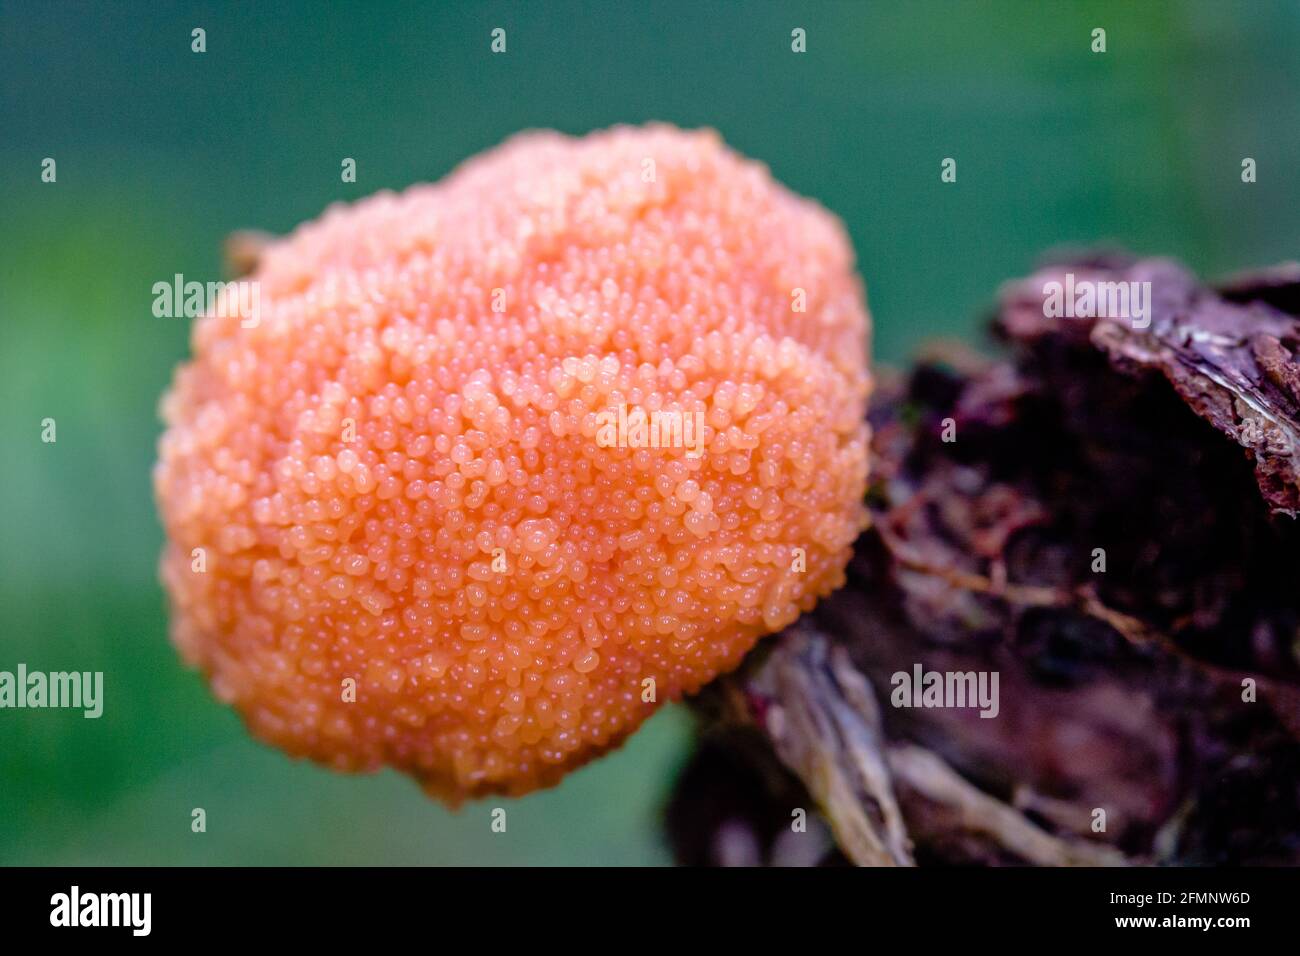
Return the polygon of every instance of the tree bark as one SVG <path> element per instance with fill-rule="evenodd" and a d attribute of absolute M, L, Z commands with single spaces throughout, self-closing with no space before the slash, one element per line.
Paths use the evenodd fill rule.
<path fill-rule="evenodd" d="M 1300 507 L 1300 268 L 1285 265 L 1207 288 L 1171 261 L 1092 256 L 1057 262 L 1003 288 L 993 327 L 1005 354 L 993 360 L 949 346 L 934 350 L 905 376 L 885 374 L 872 408 L 871 528 L 860 538 L 843 587 L 695 699 L 701 741 L 668 809 L 669 833 L 680 861 L 910 865 L 1295 864 L 1300 861 L 1300 579 L 1295 516 Z M 901 707 L 894 689 L 919 663 L 923 673 L 998 675 L 998 715 L 985 718 L 972 706 Z M 1048 290 L 1069 275 L 1078 283 L 1137 283 L 1150 292 L 1146 317 L 1052 318 Z M 815 817 L 805 833 L 792 826 L 802 809 Z"/>

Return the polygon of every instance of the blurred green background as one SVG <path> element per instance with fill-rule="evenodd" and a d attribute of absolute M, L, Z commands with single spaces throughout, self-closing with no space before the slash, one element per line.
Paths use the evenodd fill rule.
<path fill-rule="evenodd" d="M 571 3 L 238 5 L 19 4 L 0 1 L 0 426 L 4 437 L 0 518 L 0 669 L 104 670 L 107 702 L 99 721 L 68 711 L 0 711 L 0 864 L 668 863 L 661 827 L 662 805 L 687 751 L 690 723 L 682 708 L 667 708 L 620 752 L 573 775 L 558 789 L 517 801 L 485 801 L 449 813 L 396 773 L 341 777 L 258 745 L 171 652 L 155 567 L 161 539 L 149 479 L 157 432 L 156 401 L 187 349 L 187 320 L 153 318 L 151 285 L 178 272 L 204 281 L 220 277 L 219 242 L 237 227 L 286 231 L 332 202 L 433 178 L 523 127 L 553 127 L 569 132 L 653 119 L 716 127 L 735 148 L 767 162 L 778 178 L 846 219 L 869 287 L 879 359 L 898 363 L 925 337 L 973 334 L 997 287 L 1055 244 L 1112 241 L 1142 252 L 1176 254 L 1207 275 L 1298 256 L 1300 234 L 1300 3 L 1142 2 Z M 508 833 L 490 833 L 489 811 L 509 806 Z M 208 833 L 190 833 L 190 808 L 207 809 Z M 491 55 L 489 32 L 505 27 L 509 52 Z M 341 158 L 357 159 L 358 183 L 340 183 Z M 958 160 L 957 183 L 940 183 L 942 158 Z M 1257 159 L 1258 183 L 1240 182 L 1241 160 Z M 58 443 L 41 443 L 40 421 L 56 418 Z M 807 54 L 790 52 L 792 28 L 807 30 Z M 42 158 L 57 159 L 57 183 L 40 182 Z M 190 52 L 192 28 L 207 30 L 207 53 Z M 1090 52 L 1092 28 L 1107 30 L 1107 53 Z"/>

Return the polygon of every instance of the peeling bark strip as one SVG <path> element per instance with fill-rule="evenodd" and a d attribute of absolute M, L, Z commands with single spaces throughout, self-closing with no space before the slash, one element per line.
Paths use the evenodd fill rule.
<path fill-rule="evenodd" d="M 905 378 L 885 374 L 873 407 L 872 526 L 858 541 L 846 585 L 697 699 L 708 741 L 685 774 L 670 811 L 670 833 L 680 858 L 705 862 L 713 830 L 741 819 L 771 844 L 773 862 L 794 806 L 817 806 L 839 849 L 820 861 L 868 864 L 1300 864 L 1300 534 L 1296 455 L 1300 416 L 1300 269 L 1285 267 L 1233 280 L 1218 291 L 1199 286 L 1185 270 L 1168 261 L 1091 257 L 1052 266 L 1005 287 L 995 326 L 1010 354 L 998 362 L 950 348 L 937 349 Z M 1118 319 L 1046 318 L 1042 288 L 1067 273 L 1094 282 L 1151 282 L 1150 325 L 1144 329 Z M 890 675 L 919 665 L 931 673 L 998 672 L 999 716 L 984 720 L 971 708 L 894 708 L 888 702 Z"/>
<path fill-rule="evenodd" d="M 841 849 L 859 865 L 912 865 L 910 846 L 890 780 L 880 728 L 880 715 L 872 689 L 852 665 L 844 648 L 832 647 L 824 636 L 796 624 L 749 686 L 752 692 L 765 696 L 765 726 L 783 762 L 798 774 L 828 818 Z"/>
<path fill-rule="evenodd" d="M 1258 275 L 1259 297 L 1250 297 L 1250 285 L 1235 284 L 1230 298 L 1198 285 L 1192 275 L 1168 259 L 1053 266 L 1009 287 L 1003 298 L 1002 324 L 1009 335 L 1023 341 L 1064 332 L 1062 320 L 1046 318 L 1043 288 L 1067 275 L 1082 275 L 1099 284 L 1149 282 L 1154 292 L 1151 321 L 1143 329 L 1117 318 L 1079 319 L 1079 335 L 1087 334 L 1121 371 L 1160 371 L 1195 413 L 1246 448 L 1254 462 L 1261 491 L 1273 511 L 1295 516 L 1300 506 L 1300 368 L 1295 354 L 1300 345 L 1300 319 L 1270 302 L 1295 304 L 1283 291 L 1295 286 L 1294 268 L 1282 267 L 1275 273 Z"/>

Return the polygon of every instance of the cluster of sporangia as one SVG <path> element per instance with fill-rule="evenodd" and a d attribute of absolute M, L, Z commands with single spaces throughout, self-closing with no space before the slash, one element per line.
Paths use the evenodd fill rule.
<path fill-rule="evenodd" d="M 250 279 L 261 286 L 258 322 L 211 312 L 193 328 L 193 360 L 180 368 L 162 406 L 165 424 L 154 481 L 168 540 L 162 563 L 176 646 L 265 741 L 344 770 L 398 767 L 450 802 L 491 791 L 516 794 L 554 783 L 567 771 L 619 743 L 663 702 L 696 690 L 838 586 L 865 513 L 868 319 L 847 236 L 834 216 L 776 184 L 763 166 L 731 153 L 714 134 L 659 127 L 616 129 L 576 139 L 550 133 L 526 133 L 466 164 L 442 182 L 334 208 L 265 251 Z M 647 444 L 623 426 L 670 412 L 699 435 Z"/>

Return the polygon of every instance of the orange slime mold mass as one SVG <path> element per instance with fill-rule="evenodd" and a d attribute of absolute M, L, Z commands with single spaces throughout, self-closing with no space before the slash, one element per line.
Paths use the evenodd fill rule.
<path fill-rule="evenodd" d="M 847 235 L 836 218 L 773 182 L 765 167 L 729 151 L 715 134 L 659 127 L 614 129 L 575 139 L 549 132 L 520 134 L 439 182 L 334 208 L 267 249 L 250 279 L 261 285 L 257 322 L 213 308 L 193 328 L 193 360 L 179 368 L 161 409 L 166 424 L 153 481 L 168 541 L 161 563 L 176 647 L 262 740 L 345 771 L 398 767 L 444 800 L 538 789 L 620 742 L 657 708 L 736 666 L 761 635 L 780 629 L 837 586 L 865 516 L 868 318 Z"/>

